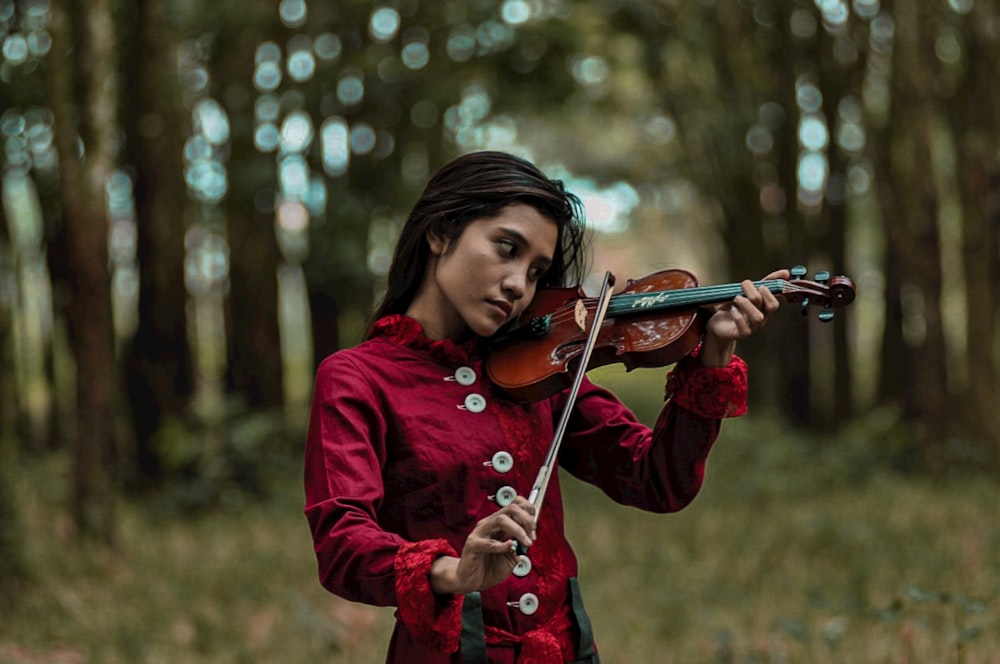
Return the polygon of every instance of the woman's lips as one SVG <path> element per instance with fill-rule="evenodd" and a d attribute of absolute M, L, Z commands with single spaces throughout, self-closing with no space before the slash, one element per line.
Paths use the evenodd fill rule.
<path fill-rule="evenodd" d="M 504 319 L 508 318 L 513 310 L 513 306 L 505 300 L 490 300 L 489 303 L 497 310 L 502 313 Z"/>

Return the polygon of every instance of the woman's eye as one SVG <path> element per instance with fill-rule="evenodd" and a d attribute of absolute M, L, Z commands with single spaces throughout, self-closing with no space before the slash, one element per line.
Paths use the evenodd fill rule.
<path fill-rule="evenodd" d="M 512 241 L 504 239 L 496 241 L 499 247 L 502 254 L 506 256 L 510 257 L 514 255 L 516 250 L 516 245 Z"/>
<path fill-rule="evenodd" d="M 546 268 L 542 267 L 537 267 L 532 269 L 530 273 L 530 277 L 532 281 L 538 281 L 544 276 L 546 272 Z"/>

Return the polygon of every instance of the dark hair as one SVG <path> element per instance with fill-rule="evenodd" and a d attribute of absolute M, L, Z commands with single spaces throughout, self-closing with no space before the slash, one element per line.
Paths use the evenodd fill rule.
<path fill-rule="evenodd" d="M 450 242 L 455 241 L 472 221 L 496 217 L 507 207 L 516 203 L 528 204 L 558 225 L 559 238 L 553 262 L 539 283 L 540 288 L 578 283 L 585 273 L 583 207 L 576 195 L 566 191 L 562 182 L 548 178 L 534 165 L 526 160 L 504 152 L 482 151 L 458 157 L 440 169 L 431 179 L 410 213 L 400 233 L 388 275 L 387 290 L 372 319 L 376 321 L 385 316 L 406 311 L 421 284 L 429 259 L 428 233 L 433 233 Z"/>

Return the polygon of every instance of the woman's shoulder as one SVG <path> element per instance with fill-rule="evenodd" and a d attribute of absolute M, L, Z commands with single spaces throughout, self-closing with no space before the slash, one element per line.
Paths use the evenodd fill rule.
<path fill-rule="evenodd" d="M 318 397 L 329 400 L 378 394 L 384 391 L 385 376 L 390 370 L 391 365 L 397 361 L 392 346 L 381 341 L 372 339 L 358 345 L 338 350 L 324 358 L 317 368 L 315 376 L 315 393 Z"/>
<path fill-rule="evenodd" d="M 319 366 L 319 371 L 343 370 L 352 367 L 362 367 L 381 364 L 392 360 L 394 355 L 398 354 L 399 350 L 398 346 L 387 342 L 383 337 L 368 339 L 354 346 L 343 348 L 332 353 L 322 360 Z"/>

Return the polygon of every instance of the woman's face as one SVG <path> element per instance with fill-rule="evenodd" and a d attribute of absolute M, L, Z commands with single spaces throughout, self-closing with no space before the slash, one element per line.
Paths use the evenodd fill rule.
<path fill-rule="evenodd" d="M 532 300 L 539 280 L 551 264 L 558 241 L 558 228 L 556 223 L 529 205 L 516 203 L 506 208 L 496 217 L 472 221 L 455 241 L 449 242 L 437 237 L 428 237 L 431 255 L 422 285 L 406 313 L 419 321 L 430 338 L 459 338 L 468 329 L 481 336 L 491 336 L 505 323 L 519 315 Z"/>

